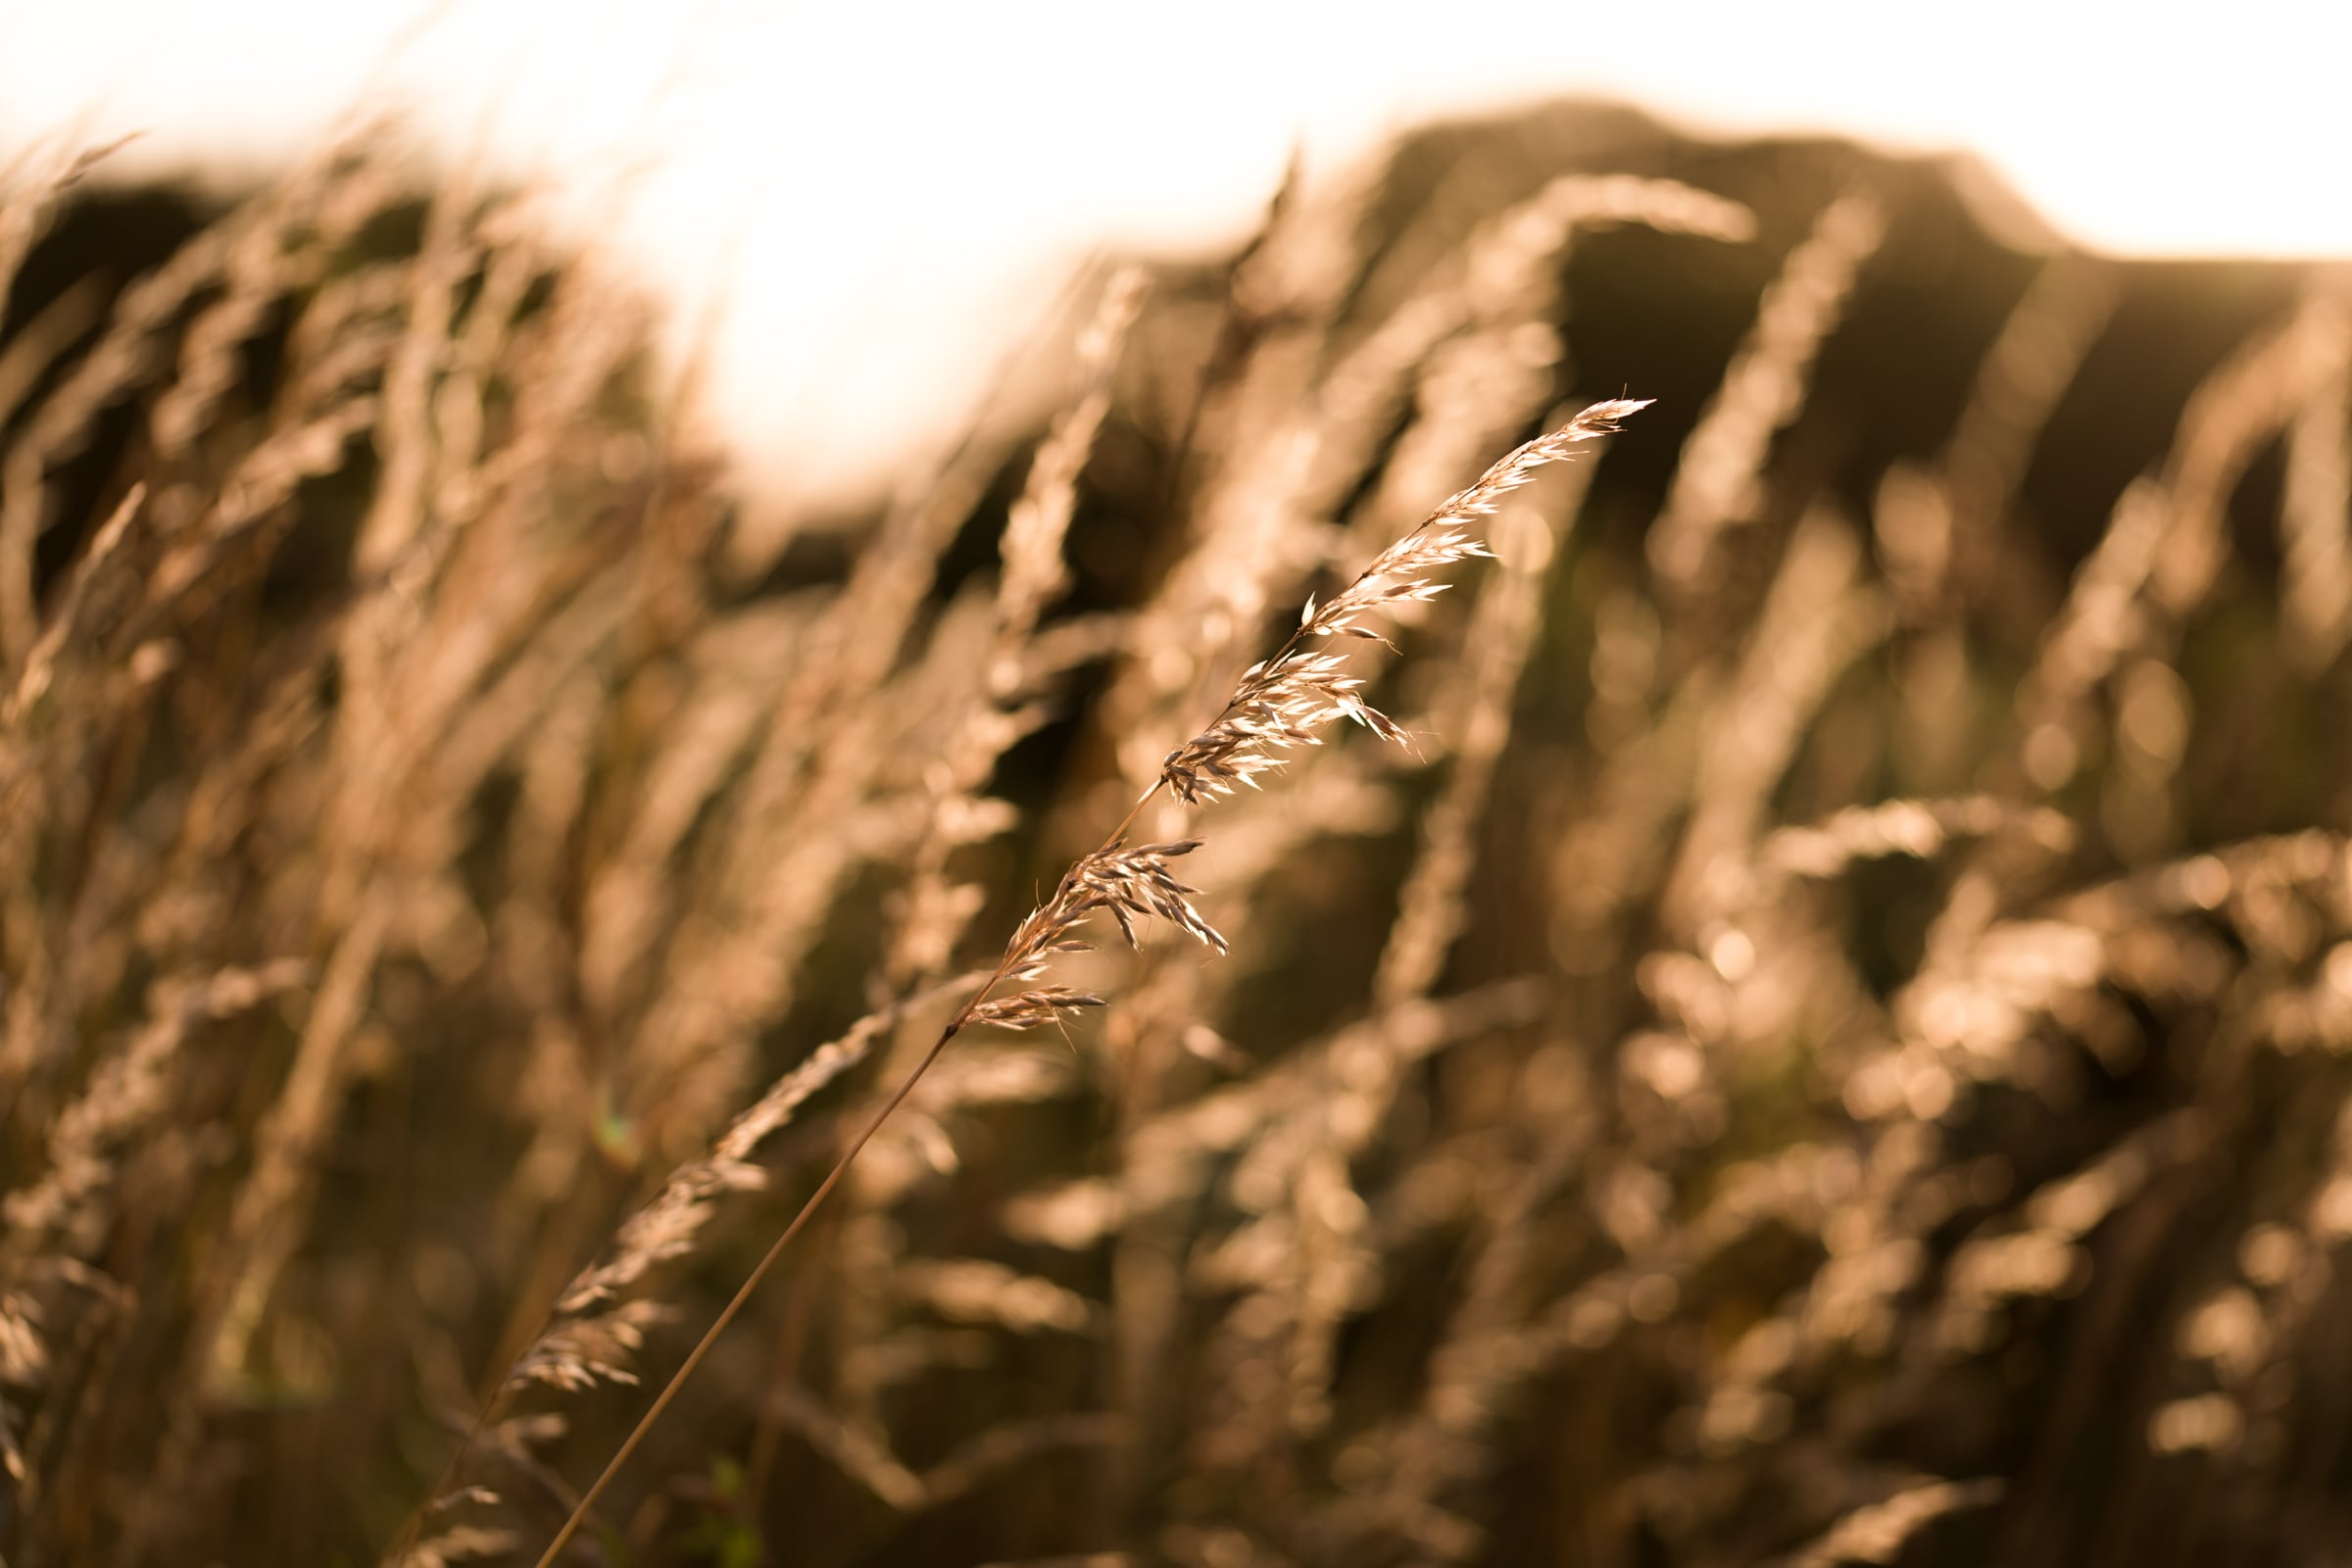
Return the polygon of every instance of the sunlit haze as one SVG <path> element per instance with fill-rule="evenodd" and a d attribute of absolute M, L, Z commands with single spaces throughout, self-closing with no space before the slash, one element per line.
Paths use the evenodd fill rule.
<path fill-rule="evenodd" d="M 908 431 L 953 420 L 999 351 L 1035 321 L 1070 262 L 1099 244 L 1179 249 L 1233 235 L 1260 206 L 1295 145 L 1328 169 L 1419 120 L 1579 92 L 1618 96 L 1698 129 L 1848 131 L 1905 149 L 1975 151 L 2064 234 L 2092 247 L 2140 254 L 2352 254 L 2352 205 L 2334 198 L 2352 121 L 2340 80 L 2352 21 L 2327 7 L 2278 5 L 2213 10 L 2012 4 L 1926 8 L 1825 3 L 1603 8 L 1503 3 L 1398 9 L 1250 4 L 873 7 L 543 3 L 337 6 L 271 0 L 196 7 L 140 0 L 35 6 L 10 0 L 0 30 L 0 137 L 59 132 L 95 142 L 141 131 L 119 165 L 134 173 L 266 167 L 289 158 L 362 101 L 402 110 L 451 157 L 486 152 L 500 172 L 549 175 L 691 321 L 721 302 L 713 403 L 755 473 L 782 493 L 823 502 L 858 494 Z"/>

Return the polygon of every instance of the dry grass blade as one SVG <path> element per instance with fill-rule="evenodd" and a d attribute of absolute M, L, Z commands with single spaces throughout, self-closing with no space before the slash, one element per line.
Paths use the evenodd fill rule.
<path fill-rule="evenodd" d="M 671 1378 L 542 1553 L 538 1568 L 551 1568 L 614 1476 L 708 1351 L 856 1159 L 959 1032 L 975 1025 L 1025 1031 L 1102 1003 L 1101 998 L 1062 986 L 1031 987 L 1000 999 L 996 988 L 1041 978 L 1053 957 L 1084 949 L 1072 932 L 1090 913 L 1108 912 L 1132 945 L 1138 918 L 1159 917 L 1222 953 L 1226 942 L 1190 905 L 1193 890 L 1175 879 L 1165 862 L 1200 848 L 1200 839 L 1124 848 L 1126 830 L 1163 785 L 1188 804 L 1199 804 L 1280 764 L 1277 750 L 1315 740 L 1314 728 L 1342 716 L 1354 718 L 1387 739 L 1403 733 L 1352 694 L 1360 682 L 1339 673 L 1339 659 L 1296 652 L 1303 638 L 1350 634 L 1384 641 L 1359 622 L 1375 610 L 1428 600 L 1443 588 L 1428 577 L 1442 566 L 1489 553 L 1464 529 L 1549 464 L 1561 461 L 1648 403 L 1641 399 L 1592 404 L 1559 429 L 1524 444 L 1440 507 L 1423 525 L 1386 550 L 1348 586 L 1319 606 L 1310 600 L 1285 647 L 1246 672 L 1217 721 L 1170 757 L 1156 783 L 1098 850 L 1074 863 L 1053 895 L 1020 924 L 988 981 L 948 1022 L 927 1054 L 841 1156 Z"/>
<path fill-rule="evenodd" d="M 1386 740 L 1403 740 L 1403 730 L 1357 696 L 1364 681 L 1348 673 L 1345 656 L 1307 651 L 1309 641 L 1341 636 L 1386 643 L 1385 636 L 1361 622 L 1374 612 L 1432 599 L 1446 587 L 1429 574 L 1455 562 L 1491 554 L 1464 526 L 1491 514 L 1501 498 L 1529 482 L 1543 466 L 1568 458 L 1580 445 L 1617 429 L 1617 421 L 1648 405 L 1636 399 L 1592 404 L 1559 429 L 1527 443 L 1492 466 L 1478 481 L 1447 500 L 1423 524 L 1379 555 L 1352 582 L 1320 604 L 1310 599 L 1296 630 L 1280 650 L 1245 672 L 1220 717 L 1167 757 L 1160 777 L 1177 798 L 1195 807 L 1228 794 L 1280 764 L 1282 751 L 1320 742 L 1316 729 L 1338 718 L 1353 719 Z"/>

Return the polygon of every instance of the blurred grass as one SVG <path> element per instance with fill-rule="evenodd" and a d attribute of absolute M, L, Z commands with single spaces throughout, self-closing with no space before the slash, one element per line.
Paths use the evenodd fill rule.
<path fill-rule="evenodd" d="M 0 199 L 42 220 L 0 316 L 0 549 L 38 613 L 11 630 L 0 728 L 0 1559 L 35 1564 L 368 1561 L 430 1500 L 411 1560 L 528 1559 L 946 1008 L 922 989 L 995 950 L 1293 615 L 1511 444 L 1595 397 L 1657 398 L 1580 476 L 1531 490 L 1373 688 L 1421 737 L 1410 751 L 1337 744 L 1202 824 L 1189 874 L 1236 951 L 1081 960 L 1111 1008 L 1061 1037 L 959 1041 L 609 1494 L 572 1560 L 643 1563 L 2322 1562 L 2341 1535 L 2351 1347 L 2337 1254 L 2352 1232 L 2352 815 L 2343 274 L 2323 267 L 2121 263 L 2039 242 L 1965 170 L 1816 140 L 1714 146 L 1590 105 L 1415 132 L 1356 178 L 1288 190 L 1245 254 L 1160 266 L 1123 348 L 1092 369 L 1058 340 L 1019 364 L 990 409 L 1076 405 L 1091 372 L 1113 392 L 1071 500 L 1067 587 L 1034 629 L 1006 625 L 999 550 L 1047 434 L 991 413 L 877 518 L 762 518 L 647 347 L 648 307 L 534 227 L 530 196 L 419 177 L 389 139 L 337 147 L 238 206 L 16 173 Z M 1885 230 L 1766 342 L 1757 316 L 1833 202 L 1873 202 Z M 1654 544 L 1681 480 L 1744 420 L 1758 440 L 1683 567 Z M 845 1036 L 856 1059 L 732 1161 L 695 1163 L 770 1082 Z M 1416 899 L 1439 935 L 1435 984 L 1375 1004 L 1376 978 Z M 615 1229 L 680 1172 L 704 1172 L 668 1250 Z M 1477 723 L 1496 724 L 1492 781 L 1461 795 L 1462 880 L 1434 872 Z M 1743 207 L 1751 236 L 1704 238 L 1666 180 Z M 533 1347 L 545 1353 L 447 1478 L 465 1425 Z M 2201 463 L 2219 474 L 2219 548 L 2187 563 Z M 583 1266 L 636 1260 L 609 1299 L 555 1305 Z M 1542 613 L 1514 633 L 1501 587 L 1526 570 Z M 43 345 L 78 286 L 106 308 Z"/>

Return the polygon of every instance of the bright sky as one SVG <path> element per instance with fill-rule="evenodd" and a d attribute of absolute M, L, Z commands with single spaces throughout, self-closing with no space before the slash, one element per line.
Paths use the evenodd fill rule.
<path fill-rule="evenodd" d="M 1418 119 L 1581 91 L 1616 94 L 1701 129 L 1847 131 L 1911 149 L 1974 149 L 2060 229 L 2092 246 L 2136 253 L 2352 254 L 2350 7 L 2324 0 L 2245 0 L 2231 8 L 1984 0 L 1965 6 L 1798 0 L 1591 6 L 1556 0 L 1286 4 L 1281 0 L 1190 0 L 1185 4 L 701 0 L 0 0 L 0 156 L 30 133 L 63 128 L 95 141 L 143 130 L 123 166 L 140 173 L 220 162 L 264 168 L 292 156 L 362 96 L 405 106 L 451 151 L 484 146 L 506 171 L 545 172 L 578 192 L 627 195 L 607 237 L 688 313 L 718 288 L 727 306 L 714 395 L 752 468 L 784 493 L 836 500 L 867 485 L 910 422 L 954 416 L 1008 338 L 1035 320 L 1069 262 L 1098 242 L 1182 248 L 1232 236 L 1260 209 L 1295 142 L 1328 168 Z"/>

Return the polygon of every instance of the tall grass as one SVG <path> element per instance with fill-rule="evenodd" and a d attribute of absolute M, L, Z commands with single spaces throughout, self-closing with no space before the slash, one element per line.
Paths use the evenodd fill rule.
<path fill-rule="evenodd" d="M 693 378 L 651 354 L 652 308 L 540 223 L 529 194 L 421 178 L 390 134 L 355 135 L 179 235 L 138 276 L 74 264 L 89 169 L 36 149 L 0 195 L 0 1559 L 10 1566 L 175 1562 L 1188 1563 L 2316 1560 L 2341 1536 L 2352 1190 L 2352 735 L 2347 301 L 2327 270 L 2153 270 L 1985 239 L 1938 172 L 1819 145 L 1725 150 L 1542 115 L 1505 129 L 1437 128 L 1342 182 L 1294 181 L 1229 261 L 1088 271 L 1068 318 L 872 518 L 762 517 L 701 426 Z M 1660 400 L 1603 442 L 1628 386 Z"/>

